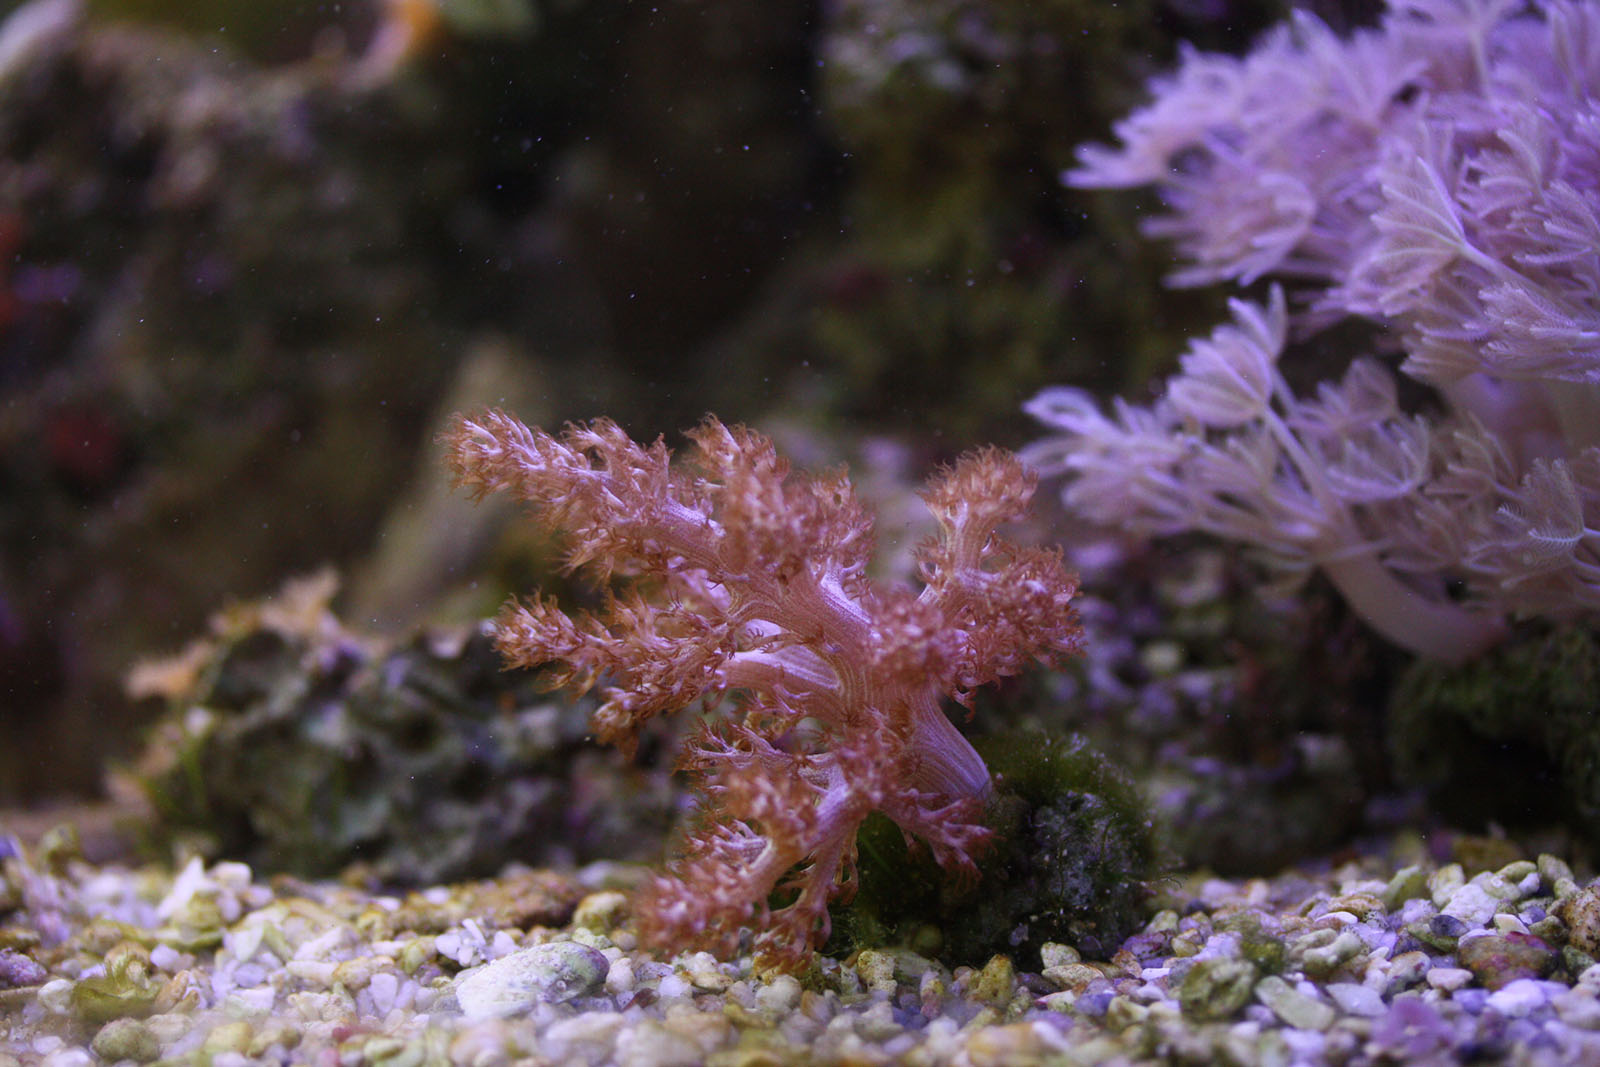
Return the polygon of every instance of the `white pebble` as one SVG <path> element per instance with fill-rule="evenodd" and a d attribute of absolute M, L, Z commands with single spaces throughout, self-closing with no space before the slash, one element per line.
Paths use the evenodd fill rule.
<path fill-rule="evenodd" d="M 686 998 L 692 994 L 692 988 L 689 982 L 677 974 L 670 974 L 662 978 L 657 988 L 657 995 L 664 1000 Z"/>
<path fill-rule="evenodd" d="M 1529 1015 L 1548 1003 L 1550 996 L 1543 983 L 1533 979 L 1524 978 L 1515 980 L 1489 995 L 1487 1005 L 1506 1017 L 1519 1018 Z"/>
<path fill-rule="evenodd" d="M 631 958 L 624 956 L 620 956 L 612 962 L 607 975 L 605 986 L 607 992 L 616 995 L 632 991 L 635 986 L 635 974 Z"/>
<path fill-rule="evenodd" d="M 1501 900 L 1492 895 L 1477 883 L 1468 883 L 1455 891 L 1442 909 L 1442 914 L 1454 917 L 1471 926 L 1481 927 L 1489 922 L 1498 908 Z"/>
<path fill-rule="evenodd" d="M 184 954 L 166 944 L 158 944 L 150 950 L 150 959 L 152 966 L 164 972 L 173 973 L 182 968 L 184 961 Z"/>
<path fill-rule="evenodd" d="M 1437 914 L 1437 908 L 1430 900 L 1418 897 L 1409 899 L 1402 904 L 1397 919 L 1397 923 L 1402 926 L 1428 920 Z"/>
<path fill-rule="evenodd" d="M 326 988 L 332 985 L 338 964 L 334 961 L 297 959 L 289 962 L 285 965 L 286 972 L 315 986 Z"/>
<path fill-rule="evenodd" d="M 1373 988 L 1353 983 L 1334 983 L 1327 986 L 1325 991 L 1345 1014 L 1372 1017 L 1383 1015 L 1387 1008 L 1380 993 Z"/>
<path fill-rule="evenodd" d="M 609 969 L 609 962 L 596 951 L 569 941 L 553 941 L 526 949 L 460 975 L 455 984 L 456 999 L 467 1019 L 478 1020 L 526 1013 L 537 1005 L 565 1002 L 603 985 Z"/>
<path fill-rule="evenodd" d="M 1508 913 L 1498 913 L 1493 916 L 1493 924 L 1500 933 L 1509 933 L 1528 934 L 1528 928 L 1522 919 L 1516 915 Z"/>
<path fill-rule="evenodd" d="M 1326 1037 L 1322 1032 L 1315 1030 L 1297 1029 L 1290 1027 L 1278 1032 L 1291 1053 L 1294 1063 L 1316 1063 L 1325 1062 Z"/>
<path fill-rule="evenodd" d="M 555 1059 L 570 1062 L 583 1062 L 585 1058 L 579 1054 L 583 1049 L 608 1052 L 626 1020 L 621 1013 L 610 1011 L 584 1013 L 552 1023 L 545 1032 L 540 1042 L 541 1052 Z"/>
<path fill-rule="evenodd" d="M 391 972 L 378 972 L 371 977 L 366 991 L 371 998 L 374 1014 L 381 1016 L 386 1015 L 395 1005 L 399 989 L 399 978 Z"/>
<path fill-rule="evenodd" d="M 800 1000 L 802 991 L 800 984 L 794 977 L 785 974 L 776 977 L 756 990 L 755 1001 L 760 1008 L 780 1013 L 785 1013 L 793 1010 Z"/>
<path fill-rule="evenodd" d="M 1426 981 L 1432 987 L 1448 993 L 1463 988 L 1472 981 L 1473 975 L 1469 970 L 1453 967 L 1434 967 L 1427 972 Z"/>
<path fill-rule="evenodd" d="M 75 983 L 68 979 L 58 978 L 47 982 L 40 987 L 36 995 L 40 1004 L 54 1014 L 67 1014 L 71 1008 L 71 994 Z"/>

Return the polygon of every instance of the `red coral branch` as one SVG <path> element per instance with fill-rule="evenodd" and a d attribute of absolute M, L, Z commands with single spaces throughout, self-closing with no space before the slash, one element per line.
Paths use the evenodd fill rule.
<path fill-rule="evenodd" d="M 965 701 L 973 688 L 1076 651 L 1080 633 L 1069 603 L 1077 588 L 1056 553 L 1012 546 L 995 529 L 1024 512 L 1033 491 L 1033 476 L 1011 455 L 993 449 L 972 453 L 935 479 L 923 496 L 940 523 L 940 535 L 918 551 L 923 588 L 876 587 L 865 578 L 873 526 L 843 472 L 794 479 L 768 438 L 709 418 L 693 432 L 690 462 L 675 470 L 662 443 L 641 448 L 609 420 L 568 427 L 559 438 L 494 411 L 457 419 L 447 436 L 457 481 L 481 494 L 506 490 L 530 503 L 533 520 L 570 538 L 569 564 L 651 581 L 651 599 L 626 589 L 599 615 L 569 616 L 547 599 L 510 604 L 498 621 L 498 645 L 512 666 L 555 666 L 558 681 L 579 691 L 604 686 L 595 726 L 602 739 L 629 749 L 646 719 L 731 689 L 745 696 L 733 717 L 706 726 L 681 757 L 702 796 L 701 813 L 677 861 L 642 892 L 639 902 L 640 933 L 652 944 L 733 952 L 743 928 L 755 928 L 757 957 L 766 966 L 797 967 L 828 934 L 827 904 L 855 889 L 855 831 L 871 811 L 882 810 L 953 872 L 969 874 L 990 833 L 978 820 L 990 780 L 984 763 L 940 708 L 945 696 Z"/>

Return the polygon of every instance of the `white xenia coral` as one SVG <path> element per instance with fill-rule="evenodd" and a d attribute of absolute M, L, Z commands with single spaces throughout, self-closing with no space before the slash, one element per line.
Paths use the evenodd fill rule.
<path fill-rule="evenodd" d="M 1563 0 L 1396 0 L 1379 27 L 1342 39 L 1304 12 L 1242 59 L 1186 52 L 1176 73 L 1155 85 L 1156 100 L 1116 125 L 1120 147 L 1086 146 L 1067 182 L 1086 187 L 1156 186 L 1168 207 L 1146 230 L 1172 240 L 1188 263 L 1171 278 L 1175 285 L 1278 278 L 1295 287 L 1292 318 L 1275 290 L 1270 307 L 1234 303 L 1235 323 L 1193 346 L 1160 401 L 1147 411 L 1119 403 L 1107 417 L 1080 391 L 1047 390 L 1027 408 L 1058 433 L 1028 455 L 1046 473 L 1068 474 L 1067 503 L 1092 516 L 1152 534 L 1198 529 L 1257 545 L 1290 574 L 1322 567 L 1364 617 L 1391 639 L 1432 657 L 1462 659 L 1498 639 L 1504 613 L 1568 614 L 1600 608 L 1600 4 Z M 1342 381 L 1296 397 L 1276 369 L 1290 325 L 1304 333 L 1350 316 L 1376 323 L 1401 372 L 1436 389 L 1440 402 L 1421 417 L 1398 409 L 1394 369 L 1357 359 Z"/>

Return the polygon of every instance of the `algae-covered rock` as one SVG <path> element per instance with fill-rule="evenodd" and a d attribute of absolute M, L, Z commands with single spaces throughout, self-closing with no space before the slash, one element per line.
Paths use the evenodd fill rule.
<path fill-rule="evenodd" d="M 513 1014 L 524 1011 L 538 1003 L 561 1003 L 582 995 L 598 987 L 606 978 L 609 967 L 608 959 L 597 950 L 571 941 L 554 941 L 517 952 L 463 975 L 456 984 L 455 992 L 460 1009 L 468 1018 L 479 1019 Z"/>
<path fill-rule="evenodd" d="M 151 1028 L 139 1020 L 120 1018 L 106 1023 L 95 1035 L 91 1043 L 92 1050 L 106 1062 L 130 1061 L 144 1063 L 154 1060 L 160 1053 L 160 1041 Z"/>
<path fill-rule="evenodd" d="M 1146 917 L 1147 885 L 1156 872 L 1157 850 L 1148 811 L 1136 788 L 1121 772 L 1079 738 L 1023 733 L 978 739 L 976 745 L 996 776 L 997 794 L 987 813 L 998 839 L 992 851 L 981 859 L 977 883 L 952 884 L 924 854 L 908 852 L 902 834 L 885 820 L 869 820 L 860 834 L 860 888 L 842 923 L 850 936 L 861 942 L 916 937 L 920 931 L 938 930 L 938 957 L 948 962 L 981 963 L 993 953 L 1035 954 L 1047 943 L 1071 945 L 1087 957 L 1108 958 Z"/>
<path fill-rule="evenodd" d="M 133 679 L 139 693 L 165 698 L 168 708 L 134 777 L 154 806 L 158 839 L 198 837 L 204 847 L 264 870 L 326 876 L 358 861 L 372 875 L 388 882 L 431 883 L 495 871 L 510 860 L 538 863 L 653 856 L 670 816 L 670 789 L 664 769 L 633 768 L 586 743 L 588 709 L 548 698 L 531 672 L 505 672 L 487 631 L 419 635 L 397 642 L 362 637 L 344 628 L 326 607 L 335 583 L 327 574 L 292 585 L 277 599 L 231 609 L 214 619 L 213 636 L 170 663 L 144 666 Z"/>
<path fill-rule="evenodd" d="M 1115 541 L 1085 539 L 1067 551 L 1083 577 L 1079 608 L 1085 631 L 1084 655 L 1061 670 L 1024 678 L 997 700 L 980 696 L 975 727 L 997 729 L 996 724 L 1081 733 L 1139 781 L 1176 863 L 1235 875 L 1276 869 L 1349 840 L 1383 806 L 1372 803 L 1387 787 L 1380 714 L 1398 659 L 1369 635 L 1324 584 L 1312 583 L 1298 599 L 1263 596 L 1250 561 L 1195 539 L 1137 551 Z"/>
<path fill-rule="evenodd" d="M 1199 961 L 1187 971 L 1178 991 L 1178 1000 L 1184 1014 L 1194 1019 L 1210 1021 L 1228 1018 L 1248 1003 L 1256 987 L 1259 971 L 1250 961 L 1224 957 L 1215 957 Z"/>
<path fill-rule="evenodd" d="M 1432 662 L 1417 662 L 1403 678 L 1390 707 L 1389 746 L 1400 779 L 1429 790 L 1441 812 L 1467 829 L 1479 828 L 1489 822 L 1511 828 L 1557 822 L 1594 842 L 1600 842 L 1600 719 L 1594 714 L 1600 687 L 1600 633 L 1589 625 L 1527 627 L 1502 646 L 1463 666 L 1451 668 Z"/>

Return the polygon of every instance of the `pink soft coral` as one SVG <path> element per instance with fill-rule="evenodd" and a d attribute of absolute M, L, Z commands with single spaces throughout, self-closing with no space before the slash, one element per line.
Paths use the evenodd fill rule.
<path fill-rule="evenodd" d="M 877 809 L 929 846 L 944 868 L 969 876 L 990 832 L 978 821 L 990 780 L 986 766 L 940 708 L 945 695 L 964 703 L 974 688 L 1076 650 L 1081 635 L 1069 603 L 1077 588 L 1055 552 L 1018 548 L 995 535 L 995 528 L 1025 511 L 1035 480 L 1015 457 L 995 449 L 972 453 L 935 478 L 922 496 L 940 523 L 940 534 L 917 551 L 923 589 L 875 587 L 864 574 L 872 548 L 872 525 L 843 473 L 794 478 L 765 436 L 709 418 L 689 435 L 695 447 L 688 469 L 674 470 L 662 442 L 642 448 L 609 420 L 568 427 L 559 438 L 491 410 L 457 420 L 448 436 L 457 480 L 481 494 L 507 489 L 530 503 L 535 521 L 570 538 L 570 562 L 627 579 L 602 616 L 568 616 L 551 599 L 509 604 L 499 621 L 499 645 L 511 666 L 555 666 L 560 682 L 579 690 L 605 685 L 595 725 L 601 738 L 629 750 L 646 719 L 731 690 L 745 694 L 735 716 L 710 717 L 682 756 L 704 800 L 679 859 L 644 890 L 637 907 L 642 935 L 656 946 L 734 951 L 742 927 L 755 928 L 757 956 L 765 966 L 797 967 L 828 934 L 827 903 L 854 890 L 856 828 Z M 776 891 L 785 904 L 774 913 L 768 903 Z"/>

